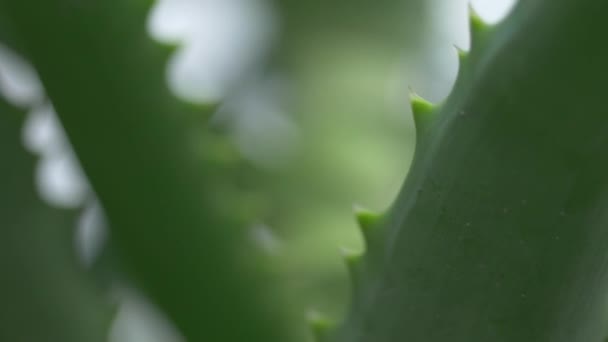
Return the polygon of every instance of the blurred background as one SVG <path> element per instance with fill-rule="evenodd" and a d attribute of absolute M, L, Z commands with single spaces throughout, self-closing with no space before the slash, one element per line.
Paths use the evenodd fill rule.
<path fill-rule="evenodd" d="M 457 58 L 453 45 L 468 48 L 467 0 L 159 0 L 149 17 L 148 30 L 154 40 L 180 46 L 167 67 L 167 81 L 176 96 L 193 103 L 220 103 L 211 123 L 222 127 L 241 153 L 259 172 L 254 180 L 257 206 L 263 206 L 265 215 L 250 226 L 251 239 L 276 259 L 280 277 L 288 289 L 290 310 L 303 318 L 308 310 L 317 310 L 337 318 L 342 316 L 349 299 L 349 285 L 340 252 L 341 245 L 355 250 L 363 248 L 352 211 L 355 204 L 377 211 L 385 210 L 396 195 L 405 176 L 413 153 L 415 133 L 408 102 L 408 86 L 431 101 L 440 101 L 449 93 L 457 71 Z M 86 206 L 78 221 L 74 246 L 84 267 L 92 267 L 108 245 L 109 238 L 104 226 L 103 211 L 91 196 L 89 188 L 51 107 L 43 103 L 43 89 L 32 68 L 7 48 L 0 45 L 0 92 L 8 101 L 30 111 L 22 131 L 23 145 L 38 157 L 35 183 L 41 198 L 54 207 L 71 209 Z M 112 295 L 120 304 L 109 342 L 178 342 L 182 340 L 156 309 L 134 290 L 123 286 L 111 286 Z M 476 0 L 470 2 L 487 22 L 499 21 L 514 4 L 515 0 Z M 293 324 L 305 339 L 307 334 L 303 319 Z"/>

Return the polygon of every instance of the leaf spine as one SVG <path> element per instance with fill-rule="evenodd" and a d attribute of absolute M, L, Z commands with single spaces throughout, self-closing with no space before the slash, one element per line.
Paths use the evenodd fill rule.
<path fill-rule="evenodd" d="M 417 133 L 419 137 L 423 136 L 429 128 L 430 125 L 433 120 L 436 106 L 418 95 L 410 89 L 410 102 Z"/>
<path fill-rule="evenodd" d="M 382 217 L 381 215 L 376 213 L 357 205 L 352 208 L 355 214 L 355 218 L 359 227 L 361 233 L 365 241 L 368 247 L 373 238 L 374 232 L 378 227 L 380 221 Z"/>
<path fill-rule="evenodd" d="M 471 3 L 469 3 L 468 10 L 469 22 L 470 38 L 471 50 L 483 41 L 483 38 L 486 34 L 490 30 L 492 26 L 490 25 L 481 18 Z"/>
<path fill-rule="evenodd" d="M 310 310 L 307 314 L 307 321 L 316 342 L 324 342 L 329 340 L 329 336 L 334 327 L 335 323 L 325 315 L 315 310 Z"/>
<path fill-rule="evenodd" d="M 342 247 L 341 252 L 349 273 L 353 282 L 356 282 L 361 272 L 361 269 L 363 254 L 362 252 L 351 249 L 350 248 Z"/>

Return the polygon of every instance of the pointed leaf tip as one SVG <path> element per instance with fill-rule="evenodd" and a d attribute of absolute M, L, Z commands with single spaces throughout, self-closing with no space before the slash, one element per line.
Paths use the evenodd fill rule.
<path fill-rule="evenodd" d="M 480 40 L 482 35 L 483 35 L 488 31 L 491 26 L 482 19 L 474 8 L 472 4 L 469 2 L 468 10 L 469 14 L 470 32 L 471 46 L 473 46 Z"/>
<path fill-rule="evenodd" d="M 469 19 L 471 24 L 471 28 L 476 28 L 483 29 L 489 27 L 489 26 L 481 17 L 475 9 L 472 3 L 468 3 L 468 11 Z"/>
<path fill-rule="evenodd" d="M 341 252 L 348 270 L 353 281 L 357 279 L 359 274 L 363 256 L 363 252 L 353 250 L 348 248 L 342 247 Z"/>
<path fill-rule="evenodd" d="M 465 50 L 454 44 L 453 47 L 455 50 L 461 63 L 468 57 L 468 51 Z"/>
<path fill-rule="evenodd" d="M 357 265 L 360 261 L 363 255 L 363 253 L 359 251 L 356 251 L 352 249 L 344 247 L 342 247 L 341 250 L 342 256 L 344 257 L 345 261 L 350 268 L 351 264 L 352 266 Z"/>
<path fill-rule="evenodd" d="M 381 219 L 381 215 L 378 214 L 363 208 L 359 206 L 354 206 L 353 209 L 357 223 L 365 240 L 369 243 L 369 241 L 371 238 L 372 231 Z"/>
<path fill-rule="evenodd" d="M 415 92 L 410 92 L 410 101 L 416 127 L 417 132 L 419 136 L 423 135 L 425 131 L 427 131 L 434 117 L 435 105 L 419 96 Z"/>
<path fill-rule="evenodd" d="M 413 113 L 416 115 L 425 115 L 434 111 L 434 105 L 430 102 L 426 100 L 414 92 L 410 90 L 410 101 Z"/>
<path fill-rule="evenodd" d="M 465 67 L 467 60 L 469 57 L 469 52 L 463 49 L 456 45 L 452 45 L 458 57 L 458 73 L 457 80 L 461 79 L 464 76 L 462 76 L 465 72 Z"/>
<path fill-rule="evenodd" d="M 307 320 L 310 328 L 317 342 L 321 342 L 327 340 L 327 338 L 334 326 L 334 322 L 326 316 L 315 310 L 310 310 L 307 314 Z"/>

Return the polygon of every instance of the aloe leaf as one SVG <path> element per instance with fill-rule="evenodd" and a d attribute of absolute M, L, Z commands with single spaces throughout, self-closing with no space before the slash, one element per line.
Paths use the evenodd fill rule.
<path fill-rule="evenodd" d="M 608 225 L 608 113 L 604 88 L 608 79 L 608 48 L 602 43 L 606 30 L 607 3 L 593 0 L 573 1 L 521 1 L 507 19 L 496 25 L 486 25 L 475 13 L 471 14 L 471 52 L 460 55 L 462 65 L 453 91 L 442 105 L 431 110 L 417 99 L 413 102 L 414 112 L 431 112 L 433 119 L 418 125 L 419 134 L 414 161 L 401 193 L 382 224 L 383 243 L 370 245 L 360 267 L 363 271 L 356 284 L 357 293 L 345 324 L 337 333 L 338 340 L 351 342 L 442 341 L 544 342 L 603 341 L 608 331 L 607 291 Z"/>
<path fill-rule="evenodd" d="M 37 70 L 78 157 L 107 215 L 113 242 L 123 263 L 137 283 L 160 308 L 164 310 L 189 341 L 285 341 L 281 314 L 275 303 L 280 301 L 280 291 L 276 291 L 261 253 L 250 245 L 244 227 L 246 223 L 233 190 L 224 186 L 227 173 L 223 163 L 217 161 L 214 146 L 219 139 L 206 128 L 206 120 L 211 112 L 210 108 L 198 108 L 176 101 L 167 88 L 164 69 L 171 49 L 164 49 L 146 37 L 145 24 L 150 1 L 123 0 L 75 1 L 68 0 L 22 1 L 0 1 L 0 6 L 14 24 L 33 64 Z"/>
<path fill-rule="evenodd" d="M 73 247 L 73 228 L 75 224 L 75 212 L 52 209 L 40 201 L 34 187 L 34 158 L 23 149 L 20 135 L 23 115 L 0 98 L 0 156 L 2 163 L 0 171 L 0 272 L 2 276 L 0 283 L 0 341 L 54 341 L 77 342 L 85 341 L 98 342 L 106 341 L 114 310 L 78 264 Z"/>

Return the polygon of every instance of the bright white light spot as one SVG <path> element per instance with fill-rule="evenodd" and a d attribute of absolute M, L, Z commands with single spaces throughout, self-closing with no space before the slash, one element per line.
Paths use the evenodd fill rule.
<path fill-rule="evenodd" d="M 497 22 L 503 19 L 509 12 L 515 4 L 517 0 L 472 0 L 473 7 L 476 11 L 486 22 L 493 23 Z"/>
<path fill-rule="evenodd" d="M 88 194 L 88 187 L 85 179 L 70 149 L 62 129 L 53 110 L 52 106 L 44 104 L 45 96 L 42 85 L 34 69 L 23 59 L 4 46 L 0 45 L 0 94 L 13 104 L 30 111 L 24 125 L 22 137 L 24 146 L 32 152 L 40 155 L 36 172 L 36 182 L 41 198 L 52 205 L 65 208 L 74 208 L 79 206 Z"/>
<path fill-rule="evenodd" d="M 89 187 L 85 177 L 68 142 L 62 127 L 51 105 L 47 104 L 36 107 L 29 113 L 23 128 L 23 142 L 27 149 L 39 155 L 36 177 L 36 181 L 41 198 L 52 205 L 64 208 L 75 208 L 81 205 L 89 193 Z"/>
<path fill-rule="evenodd" d="M 5 96 L 8 101 L 17 106 L 24 108 L 41 103 L 44 98 L 44 92 L 40 81 L 34 69 L 20 57 L 4 46 L 0 44 L 0 92 Z"/>
<path fill-rule="evenodd" d="M 73 155 L 66 152 L 67 153 L 43 155 L 37 166 L 36 180 L 41 198 L 50 204 L 58 207 L 67 208 L 75 208 L 81 205 L 89 193 L 87 184 Z"/>
<path fill-rule="evenodd" d="M 276 22 L 272 11 L 265 0 L 162 0 L 153 11 L 148 25 L 149 31 L 154 38 L 164 42 L 184 44 L 170 63 L 169 68 L 169 82 L 171 87 L 178 95 L 191 101 L 202 102 L 215 102 L 223 98 L 227 92 L 238 85 L 239 81 L 261 58 L 267 50 L 273 38 Z"/>
<path fill-rule="evenodd" d="M 32 110 L 28 115 L 24 124 L 23 131 L 23 138 L 25 147 L 32 152 L 38 154 L 61 153 L 66 150 L 67 143 L 64 132 L 51 105 L 43 105 Z"/>

